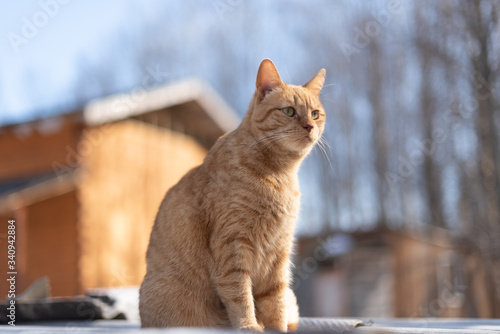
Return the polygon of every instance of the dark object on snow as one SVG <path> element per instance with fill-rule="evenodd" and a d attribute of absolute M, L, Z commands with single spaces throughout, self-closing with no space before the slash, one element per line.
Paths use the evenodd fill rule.
<path fill-rule="evenodd" d="M 76 320 L 90 321 L 98 319 L 125 319 L 124 314 L 118 311 L 113 307 L 115 300 L 105 295 L 50 298 L 50 283 L 48 277 L 42 277 L 29 286 L 28 288 L 15 299 L 13 305 L 11 300 L 4 301 L 0 303 L 0 324 L 6 324 L 13 320 L 17 323 L 35 321 Z"/>
<path fill-rule="evenodd" d="M 57 298 L 25 302 L 20 302 L 16 301 L 15 306 L 15 323 L 17 324 L 22 322 L 39 321 L 70 320 L 77 320 L 90 321 L 100 319 L 124 319 L 125 317 L 122 313 L 115 310 L 110 306 L 99 300 L 82 296 L 71 298 Z M 0 324 L 7 324 L 11 319 L 7 316 L 11 313 L 8 308 L 10 305 L 10 301 L 0 303 Z"/>

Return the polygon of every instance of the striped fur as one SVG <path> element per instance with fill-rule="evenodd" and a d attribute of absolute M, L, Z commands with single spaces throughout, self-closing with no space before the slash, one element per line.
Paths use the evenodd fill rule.
<path fill-rule="evenodd" d="M 290 288 L 290 260 L 295 222 L 298 214 L 300 193 L 297 173 L 301 162 L 321 136 L 325 120 L 325 113 L 318 96 L 324 81 L 324 70 L 320 71 L 310 82 L 303 86 L 286 85 L 282 82 L 276 69 L 270 60 L 264 60 L 259 68 L 256 91 L 241 125 L 234 131 L 221 137 L 207 155 L 202 165 L 190 171 L 173 187 L 168 191 L 159 209 L 151 235 L 147 255 L 147 272 L 140 290 L 140 311 L 142 327 L 174 327 L 187 326 L 210 327 L 231 327 L 261 331 L 267 327 L 284 332 L 295 329 L 298 321 L 298 310 L 295 297 Z M 286 107 L 293 107 L 297 114 L 292 117 L 286 116 L 281 109 Z M 315 121 L 310 113 L 315 110 L 321 114 Z M 305 128 L 307 124 L 314 126 L 310 132 Z"/>

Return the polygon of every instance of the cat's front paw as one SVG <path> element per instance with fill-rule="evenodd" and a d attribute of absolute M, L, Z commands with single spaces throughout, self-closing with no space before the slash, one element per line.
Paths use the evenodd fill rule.
<path fill-rule="evenodd" d="M 244 325 L 239 328 L 240 330 L 245 331 L 263 332 L 264 330 L 263 326 L 262 326 L 258 324 L 252 324 L 248 325 Z"/>
<path fill-rule="evenodd" d="M 296 332 L 298 328 L 298 322 L 293 322 L 295 323 L 288 323 L 287 326 L 287 332 Z"/>
<path fill-rule="evenodd" d="M 267 324 L 266 328 L 282 333 L 286 333 L 289 331 L 288 327 L 286 323 L 269 323 L 271 324 Z"/>

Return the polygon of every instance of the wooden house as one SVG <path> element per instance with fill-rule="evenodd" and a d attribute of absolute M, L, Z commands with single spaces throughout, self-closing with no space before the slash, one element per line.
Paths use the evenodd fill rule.
<path fill-rule="evenodd" d="M 440 317 L 472 317 L 492 318 L 500 316 L 500 297 L 495 295 L 487 274 L 489 270 L 500 269 L 500 259 L 485 259 L 477 247 L 452 238 L 446 230 L 434 229 L 424 231 L 399 231 L 386 228 L 381 228 L 372 231 L 345 233 L 333 233 L 315 237 L 299 238 L 294 278 L 294 289 L 297 295 L 302 314 L 306 316 L 347 317 L 378 317 L 382 318 L 399 317 L 419 318 Z"/>
<path fill-rule="evenodd" d="M 211 88 L 195 79 L 152 89 L 113 96 L 94 101 L 79 110 L 59 116 L 6 126 L 0 128 L 0 233 L 1 248 L 0 271 L 7 273 L 7 223 L 10 218 L 16 220 L 16 289 L 18 294 L 40 277 L 46 276 L 50 279 L 53 296 L 68 296 L 80 294 L 89 288 L 134 285 L 140 284 L 145 273 L 145 254 L 154 217 L 165 192 L 191 168 L 200 164 L 208 150 L 221 135 L 236 128 L 239 121 L 235 113 Z M 5 278 L 0 283 L 0 299 L 4 299 L 8 289 Z"/>

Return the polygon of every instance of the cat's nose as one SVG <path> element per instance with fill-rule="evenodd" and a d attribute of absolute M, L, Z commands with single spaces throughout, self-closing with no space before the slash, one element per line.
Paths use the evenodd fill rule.
<path fill-rule="evenodd" d="M 308 131 L 309 134 L 311 132 L 314 127 L 314 125 L 310 124 L 306 124 L 302 126 Z"/>

